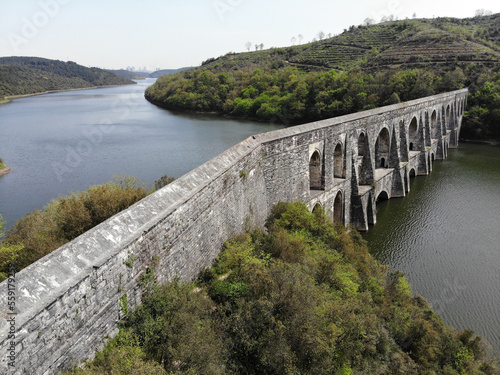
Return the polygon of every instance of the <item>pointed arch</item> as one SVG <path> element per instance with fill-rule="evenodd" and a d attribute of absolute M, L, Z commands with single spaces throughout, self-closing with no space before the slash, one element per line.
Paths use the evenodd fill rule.
<path fill-rule="evenodd" d="M 376 198 L 376 201 L 377 203 L 382 201 L 389 200 L 389 194 L 384 190 L 382 190 L 378 195 Z"/>
<path fill-rule="evenodd" d="M 400 119 L 399 126 L 400 146 L 401 161 L 404 162 L 408 162 L 409 159 L 408 154 L 408 138 L 405 129 L 404 121 Z"/>
<path fill-rule="evenodd" d="M 345 178 L 346 175 L 345 170 L 345 165 L 344 152 L 341 141 L 336 146 L 334 150 L 334 178 Z"/>
<path fill-rule="evenodd" d="M 430 122 L 429 113 L 426 111 L 424 115 L 424 124 L 425 128 L 424 139 L 424 144 L 426 147 L 431 146 L 431 126 Z"/>
<path fill-rule="evenodd" d="M 322 212 L 323 208 L 322 205 L 320 203 L 316 203 L 313 208 L 311 212 L 314 213 L 316 213 L 321 210 Z"/>
<path fill-rule="evenodd" d="M 408 137 L 409 141 L 408 148 L 409 151 L 415 151 L 419 150 L 419 144 L 418 125 L 418 121 L 416 117 L 413 117 L 408 128 Z"/>
<path fill-rule="evenodd" d="M 384 127 L 381 130 L 377 138 L 375 146 L 375 164 L 376 168 L 389 168 L 390 148 L 390 135 L 388 129 Z"/>
<path fill-rule="evenodd" d="M 310 190 L 323 190 L 322 177 L 322 165 L 320 152 L 316 150 L 312 155 L 310 159 L 309 168 Z"/>
<path fill-rule="evenodd" d="M 436 111 L 437 110 L 434 110 L 431 115 L 430 126 L 431 126 L 432 136 L 435 139 L 439 139 L 440 133 L 441 133 L 438 124 L 438 115 Z"/>
<path fill-rule="evenodd" d="M 371 184 L 373 181 L 373 169 L 371 159 L 369 143 L 368 136 L 362 131 L 358 137 L 357 151 L 357 164 L 358 180 L 358 184 Z"/>

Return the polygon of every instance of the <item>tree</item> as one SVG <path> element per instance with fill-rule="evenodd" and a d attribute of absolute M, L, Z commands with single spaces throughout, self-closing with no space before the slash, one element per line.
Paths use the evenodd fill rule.
<path fill-rule="evenodd" d="M 0 280 L 7 279 L 9 270 L 13 269 L 14 272 L 18 271 L 18 270 L 15 264 L 16 260 L 19 255 L 20 251 L 22 251 L 23 247 L 22 245 L 12 245 L 1 241 L 0 246 L 0 269 L 2 270 L 0 273 Z M 0 215 L 0 239 L 5 235 L 4 228 L 5 223 L 2 216 L 2 215 Z"/>
<path fill-rule="evenodd" d="M 248 52 L 249 52 L 252 45 L 252 42 L 248 41 L 247 43 L 246 41 L 245 47 L 247 48 Z"/>
<path fill-rule="evenodd" d="M 318 36 L 319 40 L 323 40 L 325 36 L 325 33 L 322 31 L 321 30 L 318 34 Z"/>
<path fill-rule="evenodd" d="M 291 40 L 292 45 L 295 45 L 296 39 L 295 37 L 292 37 Z"/>
<path fill-rule="evenodd" d="M 299 45 L 301 43 L 303 39 L 303 35 L 301 34 L 298 35 Z"/>
<path fill-rule="evenodd" d="M 367 26 L 373 25 L 375 22 L 376 21 L 372 18 L 368 17 L 364 20 L 364 25 Z"/>
<path fill-rule="evenodd" d="M 261 51 L 262 51 L 264 47 L 264 43 L 261 43 L 259 46 Z"/>
<path fill-rule="evenodd" d="M 484 9 L 478 9 L 477 11 L 476 9 L 475 16 L 478 17 L 482 17 L 492 15 L 492 11 Z"/>

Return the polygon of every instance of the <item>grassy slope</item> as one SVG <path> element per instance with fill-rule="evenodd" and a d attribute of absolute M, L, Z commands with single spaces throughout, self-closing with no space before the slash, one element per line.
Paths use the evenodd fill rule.
<path fill-rule="evenodd" d="M 494 64 L 500 57 L 500 13 L 492 16 L 463 19 L 446 18 L 397 21 L 368 26 L 352 27 L 341 34 L 328 39 L 303 45 L 281 48 L 273 48 L 263 51 L 234 54 L 228 54 L 203 65 L 204 68 L 210 69 L 222 63 L 226 65 L 239 65 L 259 62 L 271 59 L 278 59 L 289 65 L 296 66 L 304 70 L 347 69 L 357 66 L 377 69 L 404 64 L 411 66 L 420 66 L 440 64 L 452 65 L 458 62 Z"/>
<path fill-rule="evenodd" d="M 72 62 L 65 62 L 33 57 L 5 57 L 0 59 L 0 97 L 18 95 L 24 95 L 56 90 L 64 90 L 102 86 L 132 84 L 134 82 L 98 68 L 87 68 Z"/>

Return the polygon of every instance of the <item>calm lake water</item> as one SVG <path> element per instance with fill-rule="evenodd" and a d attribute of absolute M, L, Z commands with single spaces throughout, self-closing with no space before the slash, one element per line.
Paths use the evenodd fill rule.
<path fill-rule="evenodd" d="M 13 170 L 9 175 L 0 177 L 0 211 L 10 226 L 27 212 L 41 208 L 58 195 L 87 189 L 91 185 L 104 183 L 121 174 L 130 175 L 150 184 L 163 175 L 179 177 L 251 135 L 277 129 L 280 125 L 223 119 L 200 115 L 175 114 L 152 105 L 143 98 L 144 89 L 154 81 L 146 80 L 132 86 L 58 93 L 20 99 L 0 107 L 0 156 Z M 426 297 L 448 324 L 460 329 L 470 328 L 487 338 L 500 352 L 500 148 L 461 144 L 458 150 L 450 150 L 448 160 L 435 162 L 431 175 L 412 180 L 411 191 L 408 197 L 380 203 L 377 208 L 378 223 L 366 235 L 375 256 L 383 262 L 405 272 L 415 292 Z"/>
<path fill-rule="evenodd" d="M 135 85 L 58 93 L 17 99 L 6 105 L 0 105 L 0 157 L 13 169 L 9 174 L 0 178 L 0 212 L 9 226 L 28 212 L 41 208 L 61 194 L 85 190 L 92 185 L 106 183 L 118 175 L 129 175 L 150 184 L 165 174 L 178 178 L 251 135 L 278 129 L 282 125 L 227 119 L 201 115 L 175 114 L 152 105 L 144 99 L 145 88 L 153 83 L 155 79 L 145 79 Z"/>
<path fill-rule="evenodd" d="M 425 297 L 447 324 L 459 329 L 471 329 L 489 340 L 500 354 L 500 148 L 461 143 L 458 149 L 450 149 L 446 161 L 436 161 L 431 175 L 417 177 L 411 181 L 411 190 L 408 197 L 381 202 L 377 206 L 377 223 L 365 235 L 375 256 L 382 262 L 404 272 L 415 292 Z"/>

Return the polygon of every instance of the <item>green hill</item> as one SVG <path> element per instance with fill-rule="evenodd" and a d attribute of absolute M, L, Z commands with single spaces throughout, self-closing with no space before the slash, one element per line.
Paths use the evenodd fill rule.
<path fill-rule="evenodd" d="M 221 57 L 208 59 L 198 68 L 159 78 L 146 92 L 146 98 L 154 104 L 174 110 L 213 112 L 230 116 L 251 118 L 263 121 L 276 121 L 289 125 L 319 120 L 466 87 L 470 89 L 469 106 L 462 133 L 463 138 L 500 140 L 500 14 L 490 16 L 461 19 L 444 18 L 396 21 L 367 26 L 352 26 L 340 35 L 309 44 L 244 53 L 229 53 Z"/>
<path fill-rule="evenodd" d="M 295 66 L 307 71 L 313 69 L 317 70 L 332 69 L 344 70 L 357 66 L 375 69 L 390 66 L 400 66 L 404 64 L 412 66 L 423 66 L 437 63 L 455 67 L 457 62 L 476 63 L 494 65 L 500 57 L 500 13 L 490 16 L 464 19 L 446 18 L 395 21 L 367 26 L 352 26 L 339 35 L 316 42 L 303 45 L 281 48 L 273 48 L 263 51 L 227 55 L 216 59 L 209 59 L 203 67 L 210 70 L 221 64 L 226 65 L 228 60 L 232 66 L 250 62 L 257 63 L 270 59 L 280 60 L 286 65 Z"/>
<path fill-rule="evenodd" d="M 4 57 L 0 59 L 0 97 L 32 94 L 57 90 L 65 90 L 94 87 L 120 85 L 133 84 L 134 82 L 98 68 L 89 68 L 82 66 L 70 61 L 65 62 L 34 57 Z"/>

